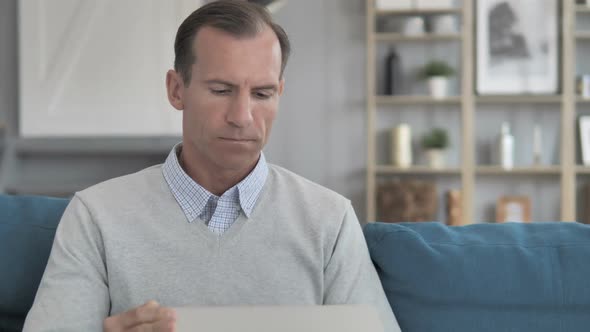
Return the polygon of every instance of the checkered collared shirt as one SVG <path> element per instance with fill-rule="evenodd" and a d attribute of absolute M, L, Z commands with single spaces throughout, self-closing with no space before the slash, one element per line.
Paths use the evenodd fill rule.
<path fill-rule="evenodd" d="M 249 218 L 268 175 L 268 167 L 263 153 L 254 170 L 238 184 L 229 189 L 219 197 L 209 192 L 187 175 L 180 165 L 178 158 L 182 148 L 181 142 L 172 149 L 163 166 L 163 174 L 176 200 L 190 223 L 198 219 L 204 220 L 211 231 L 220 235 L 228 229 L 235 221 L 242 210 L 247 218 Z"/>

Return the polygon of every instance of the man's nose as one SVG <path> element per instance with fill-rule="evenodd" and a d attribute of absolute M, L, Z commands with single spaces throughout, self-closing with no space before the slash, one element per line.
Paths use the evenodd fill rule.
<path fill-rule="evenodd" d="M 251 97 L 249 93 L 241 92 L 236 95 L 233 101 L 230 109 L 227 115 L 227 121 L 231 124 L 236 127 L 242 128 L 247 127 L 253 122 Z"/>

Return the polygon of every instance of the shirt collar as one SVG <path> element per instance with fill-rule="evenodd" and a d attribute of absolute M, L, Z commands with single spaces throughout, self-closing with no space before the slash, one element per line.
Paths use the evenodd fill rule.
<path fill-rule="evenodd" d="M 179 204 L 190 223 L 200 216 L 203 212 L 210 198 L 215 196 L 192 179 L 182 168 L 179 162 L 178 157 L 182 149 L 182 143 L 178 143 L 170 152 L 163 166 L 162 170 L 166 181 L 176 200 Z M 257 164 L 250 174 L 235 186 L 229 189 L 228 192 L 237 187 L 238 193 L 237 197 L 240 207 L 248 219 L 253 210 L 268 175 L 268 165 L 262 152 Z"/>

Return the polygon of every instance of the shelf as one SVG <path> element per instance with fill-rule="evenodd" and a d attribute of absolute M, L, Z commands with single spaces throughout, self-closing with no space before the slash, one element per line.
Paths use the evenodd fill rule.
<path fill-rule="evenodd" d="M 578 39 L 584 39 L 582 40 L 590 39 L 590 31 L 579 31 L 575 33 L 575 38 Z"/>
<path fill-rule="evenodd" d="M 429 34 L 410 36 L 397 33 L 375 33 L 374 36 L 376 41 L 383 42 L 423 42 L 446 41 L 461 40 L 462 38 L 461 34 L 458 33 L 454 34 Z"/>
<path fill-rule="evenodd" d="M 574 118 L 587 108 L 590 112 L 590 98 L 584 99 L 576 95 L 576 66 L 569 61 L 576 58 L 577 46 L 590 45 L 590 25 L 586 30 L 583 26 L 575 27 L 576 20 L 590 16 L 590 6 L 577 6 L 574 1 L 559 1 L 558 25 L 565 27 L 558 50 L 563 63 L 559 64 L 561 90 L 513 95 L 509 91 L 481 96 L 474 92 L 477 79 L 477 64 L 472 61 L 458 61 L 455 95 L 440 100 L 432 98 L 426 90 L 419 91 L 424 95 L 413 95 L 414 90 L 396 90 L 399 94 L 387 95 L 382 88 L 385 68 L 383 48 L 389 45 L 422 48 L 431 44 L 445 48 L 458 46 L 458 50 L 443 50 L 442 57 L 453 53 L 454 58 L 472 60 L 476 51 L 477 38 L 475 29 L 469 29 L 477 23 L 477 1 L 458 1 L 457 8 L 448 8 L 444 10 L 424 10 L 412 9 L 382 10 L 376 9 L 374 0 L 366 0 L 366 80 L 367 157 L 368 165 L 366 199 L 367 222 L 377 220 L 378 205 L 377 188 L 379 182 L 395 178 L 424 178 L 447 186 L 450 182 L 459 181 L 462 194 L 462 220 L 467 221 L 487 219 L 487 214 L 491 214 L 497 194 L 503 192 L 503 188 L 496 188 L 494 182 L 510 187 L 513 182 L 524 191 L 534 191 L 533 197 L 544 202 L 557 200 L 556 204 L 548 205 L 536 212 L 537 218 L 543 220 L 556 219 L 574 221 L 579 210 L 575 177 L 580 181 L 590 181 L 590 166 L 575 165 L 577 154 Z M 488 161 L 478 166 L 476 157 L 478 148 L 480 111 L 487 113 L 495 121 L 517 117 L 511 120 L 526 124 L 542 114 L 550 116 L 557 137 L 555 149 L 566 152 L 557 161 L 536 165 L 532 160 L 518 164 L 513 169 L 507 170 Z M 420 165 L 407 168 L 394 167 L 386 157 L 385 140 L 382 130 L 402 121 L 420 129 L 430 128 L 454 122 L 450 129 L 461 133 L 460 142 L 461 162 L 450 165 L 447 169 L 437 170 Z M 391 33 L 375 28 L 399 22 L 383 22 L 389 19 L 402 20 L 409 16 L 431 17 L 435 15 L 451 15 L 461 25 L 456 34 L 436 35 L 405 36 L 401 30 L 391 30 L 399 33 Z M 411 59 L 415 55 L 422 55 L 419 50 L 408 50 L 409 63 L 402 61 L 403 69 L 407 71 L 420 64 L 420 59 Z M 536 192 L 537 180 L 543 187 L 546 182 L 551 192 L 550 196 Z M 383 117 L 382 112 L 393 112 L 402 117 Z M 409 88 L 415 81 L 411 78 L 402 82 Z M 459 112 L 450 118 L 444 116 L 449 112 Z M 480 203 L 487 200 L 491 198 L 489 207 Z M 479 191 L 486 191 L 485 197 L 478 197 Z"/>
<path fill-rule="evenodd" d="M 544 104 L 542 103 L 551 104 L 557 104 L 561 103 L 562 99 L 562 95 L 491 95 L 487 96 L 475 96 L 477 102 L 483 104 L 499 104 L 503 103 L 518 104 Z"/>
<path fill-rule="evenodd" d="M 377 174 L 386 175 L 406 174 L 421 175 L 460 175 L 460 168 L 452 168 L 434 169 L 430 167 L 424 166 L 413 166 L 406 168 L 402 168 L 394 166 L 388 165 L 376 165 L 375 168 Z"/>
<path fill-rule="evenodd" d="M 559 175 L 561 171 L 561 166 L 536 166 L 526 167 L 516 167 L 510 170 L 506 170 L 499 166 L 477 166 L 476 169 L 476 173 L 482 175 Z"/>
<path fill-rule="evenodd" d="M 73 137 L 69 138 L 64 137 L 60 138 L 21 138 L 14 141 L 15 152 L 19 155 L 52 155 L 50 156 L 77 155 L 83 156 L 92 155 L 125 155 L 129 156 L 146 155 L 166 155 L 172 148 L 177 143 L 181 141 L 181 137 L 172 137 L 108 137 L 92 138 L 88 137 L 78 138 Z"/>
<path fill-rule="evenodd" d="M 580 165 L 576 167 L 576 173 L 579 174 L 585 174 L 590 175 L 590 166 L 582 166 Z"/>
<path fill-rule="evenodd" d="M 393 15 L 428 15 L 451 14 L 462 14 L 462 8 L 434 8 L 430 9 L 426 8 L 424 9 L 406 9 L 384 10 L 376 9 L 375 11 L 376 15 L 380 16 Z"/>
<path fill-rule="evenodd" d="M 445 97 L 444 99 L 436 99 L 432 97 L 428 96 L 401 96 L 397 95 L 393 96 L 386 96 L 382 95 L 380 96 L 376 96 L 376 103 L 379 105 L 459 105 L 461 102 L 461 98 L 458 96 Z"/>

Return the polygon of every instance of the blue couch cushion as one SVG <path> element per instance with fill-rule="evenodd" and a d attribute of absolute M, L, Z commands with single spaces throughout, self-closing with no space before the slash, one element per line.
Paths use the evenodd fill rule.
<path fill-rule="evenodd" d="M 44 197 L 0 195 L 0 326 L 8 325 L 12 326 L 25 317 L 32 304 L 48 259 L 53 241 L 56 228 L 67 205 L 70 200 Z"/>
<path fill-rule="evenodd" d="M 524 224 L 514 223 L 492 224 L 478 224 L 460 227 L 451 227 L 434 223 L 407 223 L 395 224 L 373 223 L 366 225 L 364 229 L 370 252 L 391 306 L 404 332 L 435 331 L 476 331 L 480 332 L 495 331 L 587 331 L 590 325 L 590 226 L 577 223 L 540 223 Z"/>

